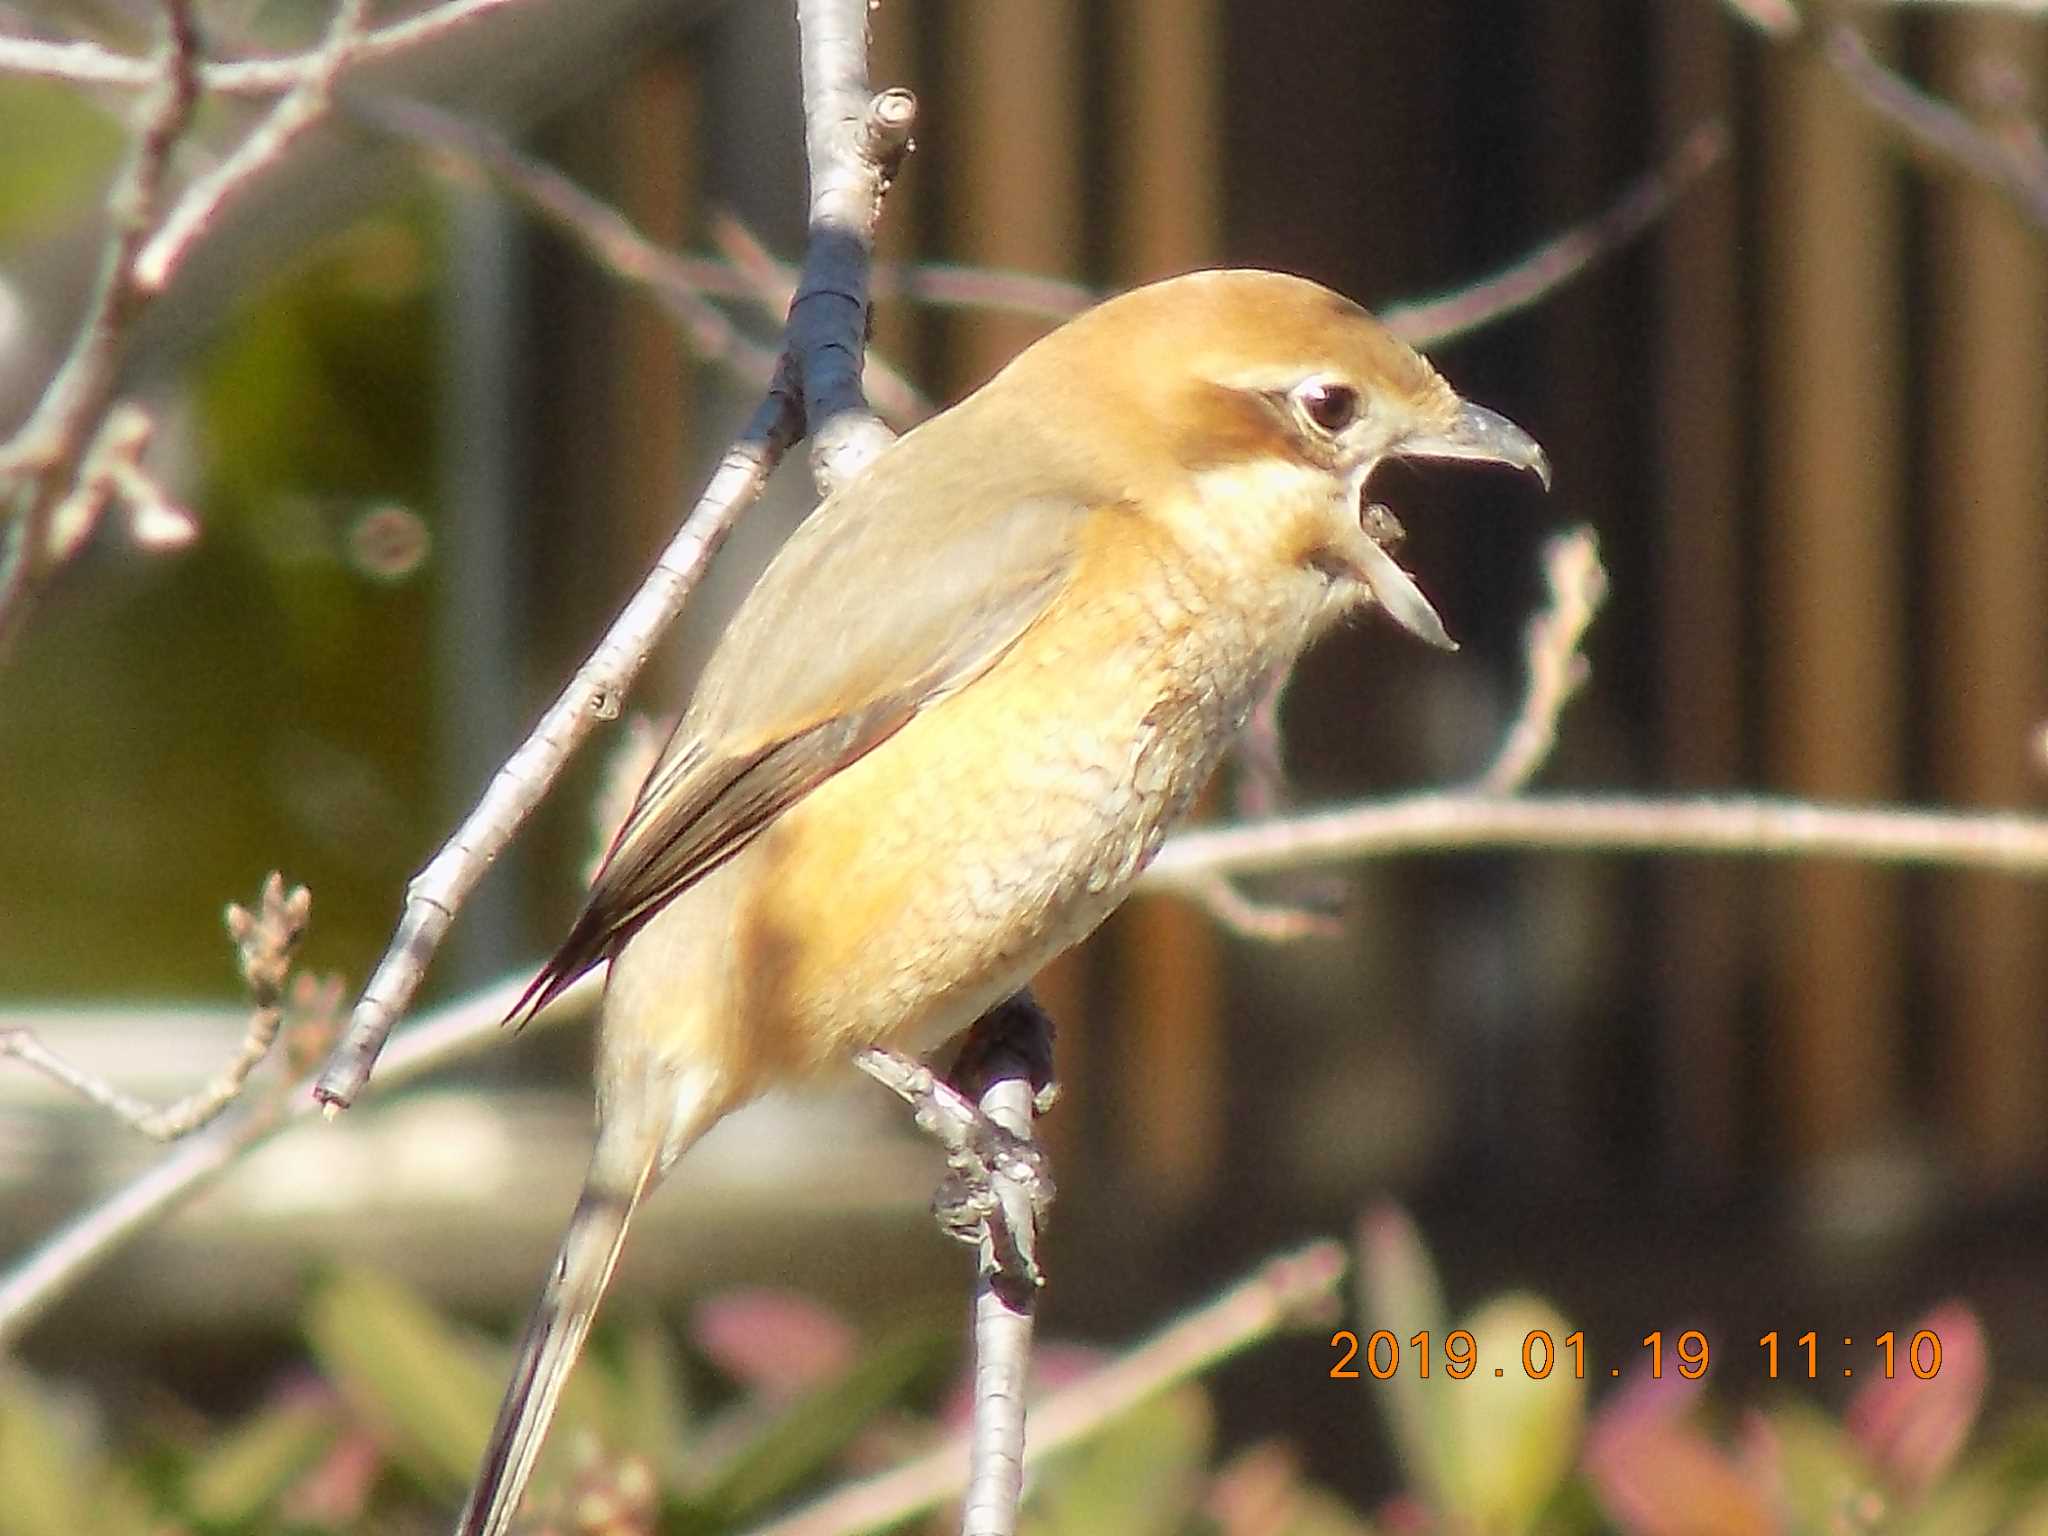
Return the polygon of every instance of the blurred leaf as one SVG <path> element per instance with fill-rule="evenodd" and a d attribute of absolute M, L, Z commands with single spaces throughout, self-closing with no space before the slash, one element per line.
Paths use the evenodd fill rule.
<path fill-rule="evenodd" d="M 1753 1468 L 1747 1471 L 1688 1420 L 1663 1410 L 1674 1400 L 1672 1394 L 1632 1389 L 1615 1395 L 1622 1404 L 1642 1404 L 1648 1412 L 1602 1410 L 1586 1440 L 1581 1466 L 1606 1514 L 1626 1536 L 1772 1536 L 1779 1530 L 1768 1488 L 1761 1485 Z"/>
<path fill-rule="evenodd" d="M 690 1502 L 714 1511 L 733 1524 L 754 1516 L 833 1462 L 869 1421 L 900 1397 L 946 1355 L 952 1345 L 943 1331 L 921 1326 L 898 1333 L 875 1346 L 838 1377 L 806 1394 L 718 1468 L 699 1498 Z"/>
<path fill-rule="evenodd" d="M 1373 1525 L 1335 1496 L 1303 1478 L 1298 1454 L 1287 1444 L 1278 1441 L 1260 1443 L 1235 1456 L 1213 1479 L 1203 1508 L 1218 1536 L 1373 1536 Z"/>
<path fill-rule="evenodd" d="M 1509 1533 L 1529 1530 L 1577 1460 L 1587 1386 L 1574 1373 L 1574 1355 L 1563 1342 L 1571 1330 L 1569 1322 L 1540 1298 L 1513 1293 L 1485 1304 L 1461 1325 L 1476 1339 L 1478 1367 L 1466 1381 L 1443 1377 L 1439 1360 L 1426 1387 L 1439 1396 L 1451 1482 L 1443 1491 L 1443 1507 L 1482 1531 Z M 1539 1330 L 1549 1335 L 1552 1358 L 1548 1374 L 1538 1379 L 1524 1367 L 1526 1343 Z M 1541 1369 L 1545 1350 L 1540 1340 L 1530 1356 Z"/>
<path fill-rule="evenodd" d="M 1895 1351 L 1893 1379 L 1875 1379 L 1857 1392 L 1844 1417 L 1849 1432 L 1897 1493 L 1910 1500 L 1932 1487 L 1950 1467 L 1968 1439 L 1981 1408 L 1989 1372 L 1988 1350 L 1981 1325 L 1968 1306 L 1950 1302 L 1917 1321 L 1912 1330 L 1901 1330 Z M 1939 1342 L 1939 1368 L 1931 1378 L 1922 1380 L 1913 1372 L 1912 1341 L 1924 1330 Z M 1932 1364 L 1932 1352 L 1924 1352 L 1921 1364 Z"/>
<path fill-rule="evenodd" d="M 857 1331 L 815 1301 L 793 1292 L 760 1287 L 732 1291 L 701 1304 L 694 1311 L 691 1337 L 696 1346 L 720 1371 L 740 1386 L 783 1401 L 844 1371 L 854 1359 L 859 1345 Z"/>
<path fill-rule="evenodd" d="M 1360 1382 L 1380 1404 L 1406 1476 L 1440 1507 L 1447 1506 L 1453 1481 L 1446 1403 L 1438 1380 L 1447 1325 L 1440 1283 L 1418 1230 L 1402 1209 L 1383 1203 L 1369 1211 L 1359 1227 L 1357 1263 L 1362 1306 L 1357 1330 L 1361 1343 Z M 1365 1377 L 1362 1361 L 1365 1340 L 1384 1327 L 1406 1346 L 1419 1332 L 1428 1331 L 1434 1356 L 1432 1378 L 1426 1381 L 1405 1359 L 1384 1382 Z"/>
<path fill-rule="evenodd" d="M 668 1332 L 652 1319 L 642 1319 L 626 1332 L 615 1387 L 603 1409 L 607 1443 L 621 1451 L 643 1456 L 669 1485 L 681 1475 L 690 1436 L 690 1408 L 680 1360 Z"/>
<path fill-rule="evenodd" d="M 259 1411 L 212 1446 L 182 1480 L 185 1508 L 202 1523 L 218 1527 L 245 1527 L 320 1461 L 337 1440 L 341 1429 L 334 1402 L 325 1398 L 303 1394 Z"/>
<path fill-rule="evenodd" d="M 1773 1446 L 1780 1479 L 1780 1506 L 1788 1528 L 1795 1530 L 1865 1529 L 1875 1524 L 1886 1515 L 1890 1498 L 1861 1456 L 1858 1446 L 1838 1425 L 1812 1406 L 1794 1403 L 1761 1416 Z"/>
<path fill-rule="evenodd" d="M 0 1536 L 123 1536 L 130 1532 L 146 1536 L 157 1526 L 139 1492 L 126 1476 L 114 1473 L 79 1445 L 79 1434 L 47 1391 L 25 1373 L 0 1369 Z"/>
<path fill-rule="evenodd" d="M 411 1292 L 385 1278 L 363 1271 L 346 1271 L 319 1288 L 305 1324 L 313 1351 L 329 1378 L 347 1399 L 387 1433 L 389 1450 L 430 1487 L 448 1492 L 466 1488 L 492 1425 L 503 1383 L 502 1372 L 488 1366 L 476 1344 L 440 1319 Z"/>
<path fill-rule="evenodd" d="M 1884 1525 L 1888 1536 L 2016 1536 L 2031 1531 L 2024 1515 L 2016 1521 L 2007 1516 L 2014 1497 L 1987 1473 L 1949 1478 L 1940 1488 L 1931 1490 L 1914 1509 Z M 2031 1528 L 2032 1536 L 2048 1536 L 2048 1520 L 2041 1520 Z M 2041 1514 L 2048 1517 L 2048 1506 L 2043 1506 Z"/>
<path fill-rule="evenodd" d="M 1090 1536 L 1111 1531 L 1123 1536 L 1166 1536 L 1183 1528 L 1198 1502 L 1211 1435 L 1211 1417 L 1205 1395 L 1198 1387 L 1183 1387 L 1140 1404 L 1084 1443 L 1054 1459 L 1026 1490 L 1025 1512 L 1019 1529 L 1026 1536 Z"/>

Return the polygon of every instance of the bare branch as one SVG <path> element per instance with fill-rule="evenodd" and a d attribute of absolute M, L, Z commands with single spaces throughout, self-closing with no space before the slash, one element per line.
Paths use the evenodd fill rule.
<path fill-rule="evenodd" d="M 213 1121 L 240 1096 L 255 1068 L 268 1056 L 285 1017 L 286 984 L 292 959 L 310 913 L 310 896 L 303 886 L 286 890 L 281 874 L 273 872 L 265 882 L 256 914 L 234 903 L 226 909 L 226 925 L 237 946 L 239 966 L 254 1005 L 243 1039 L 231 1060 L 212 1083 L 167 1107 L 151 1106 L 59 1056 L 27 1028 L 0 1031 L 0 1056 L 12 1056 L 152 1139 L 166 1142 L 181 1139 Z"/>
<path fill-rule="evenodd" d="M 1021 272 L 929 263 L 910 266 L 883 264 L 873 270 L 871 289 L 876 299 L 903 299 L 930 306 L 1013 314 L 1057 323 L 1075 316 L 1099 301 L 1104 295 L 1075 282 Z"/>
<path fill-rule="evenodd" d="M 61 80 L 82 85 L 135 89 L 147 88 L 158 77 L 155 65 L 88 42 L 55 43 L 21 38 L 0 38 L 0 74 L 21 74 Z M 526 0 L 454 0 L 365 35 L 356 56 L 362 60 L 383 60 L 436 41 L 469 24 Z M 242 96 L 273 96 L 295 89 L 321 68 L 322 49 L 313 52 L 280 57 L 207 64 L 198 74 L 198 84 L 209 93 Z"/>
<path fill-rule="evenodd" d="M 1769 36 L 1784 37 L 1798 31 L 1802 24 L 1800 13 L 1788 0 L 1724 0 L 1730 9 L 1745 22 Z"/>
<path fill-rule="evenodd" d="M 1589 670 L 1579 645 L 1606 595 L 1607 583 L 1592 529 L 1583 526 L 1548 542 L 1544 564 L 1550 599 L 1529 622 L 1524 640 L 1529 680 L 1523 703 L 1495 758 L 1476 782 L 1477 789 L 1505 795 L 1526 786 L 1554 750 L 1559 715 L 1584 684 Z"/>
<path fill-rule="evenodd" d="M 1641 235 L 1660 219 L 1675 199 L 1724 157 L 1729 142 L 1726 126 L 1717 119 L 1694 126 L 1665 165 L 1635 182 L 1604 212 L 1552 239 L 1500 273 L 1440 297 L 1397 304 L 1380 311 L 1384 324 L 1418 348 L 1438 345 L 1491 324 L 1540 302 L 1604 257 Z"/>
<path fill-rule="evenodd" d="M 1291 943 L 1314 938 L 1328 939 L 1343 935 L 1345 924 L 1336 912 L 1296 903 L 1278 903 L 1254 899 L 1221 875 L 1189 883 L 1181 893 L 1204 908 L 1221 926 L 1240 937 L 1263 943 Z"/>
<path fill-rule="evenodd" d="M 1141 1402 L 1282 1331 L 1332 1316 L 1346 1261 L 1341 1245 L 1321 1240 L 1262 1266 L 1255 1274 L 1088 1377 L 1039 1401 L 1032 1410 L 1033 1435 L 1024 1457 L 1028 1468 L 1082 1441 Z M 812 1504 L 755 1531 L 751 1536 L 846 1536 L 895 1528 L 962 1494 L 966 1480 L 966 1445 L 957 1436 L 926 1455 L 874 1478 L 833 1491 Z"/>
<path fill-rule="evenodd" d="M 711 220 L 711 237 L 726 257 L 730 270 L 758 306 L 776 317 L 786 313 L 796 293 L 797 273 L 776 258 L 740 220 L 729 214 L 718 214 Z M 899 370 L 869 347 L 864 360 L 863 385 L 870 405 L 890 426 L 905 429 L 932 414 L 933 403 Z"/>
<path fill-rule="evenodd" d="M 247 1103 L 178 1143 L 163 1158 L 47 1238 L 0 1277 L 0 1355 L 9 1352 L 31 1325 L 96 1265 L 264 1142 L 319 1111 L 318 1103 L 301 1083 L 273 1100 Z M 524 988 L 528 973 L 522 972 L 473 995 L 421 1015 L 394 1039 L 382 1062 L 381 1084 L 393 1089 L 475 1054 L 499 1041 L 502 1021 Z M 571 990 L 543 1023 L 569 1018 L 594 999 L 595 979 L 587 979 Z"/>
<path fill-rule="evenodd" d="M 724 459 L 654 569 L 532 732 L 495 775 L 475 809 L 407 887 L 405 910 L 393 939 L 355 1006 L 347 1031 L 313 1091 L 330 1112 L 347 1107 L 361 1090 L 391 1029 L 408 1006 L 462 903 L 555 782 L 572 754 L 600 721 L 617 717 L 624 695 L 736 522 L 799 433 L 800 423 L 794 401 L 785 393 L 771 393 Z"/>
<path fill-rule="evenodd" d="M 849 478 L 893 436 L 867 409 L 859 388 L 867 318 L 865 271 L 883 191 L 908 145 L 915 102 L 903 91 L 866 97 L 864 5 L 805 0 L 799 10 L 813 200 L 805 274 L 790 314 L 783 357 L 761 405 L 649 577 L 540 723 L 495 776 L 475 810 L 410 885 L 398 930 L 355 1007 L 348 1030 L 313 1091 L 335 1113 L 358 1096 L 393 1025 L 409 1004 L 462 902 L 555 782 L 569 757 L 601 719 L 616 718 L 625 693 L 732 526 L 790 446 L 810 427 L 816 463 L 832 468 L 823 480 Z"/>
<path fill-rule="evenodd" d="M 387 99 L 357 104 L 350 109 L 366 123 L 424 147 L 437 167 L 462 171 L 472 164 L 578 246 L 601 269 L 648 292 L 677 326 L 698 358 L 728 367 L 743 380 L 763 389 L 773 380 L 780 353 L 749 341 L 705 295 L 708 291 L 744 295 L 744 286 L 717 263 L 682 256 L 646 238 L 625 216 L 552 167 L 522 154 L 511 142 L 488 127 L 422 103 Z"/>
<path fill-rule="evenodd" d="M 1832 804 L 1765 796 L 1684 799 L 1620 796 L 1509 796 L 1464 792 L 1424 793 L 1337 807 L 1270 822 L 1186 831 L 1169 839 L 1140 883 L 1143 889 L 1186 891 L 1217 875 L 1249 874 L 1371 858 L 1492 849 L 1840 859 L 1881 865 L 1984 870 L 2034 878 L 2048 877 L 2048 817 Z"/>
<path fill-rule="evenodd" d="M 797 0 L 810 188 L 809 247 L 786 324 L 790 350 L 801 362 L 801 384 L 811 442 L 811 466 L 821 495 L 851 481 L 894 437 L 869 408 L 862 390 L 862 363 L 869 302 L 867 280 L 881 199 L 908 149 L 916 102 L 907 91 L 892 90 L 870 97 L 867 81 L 867 6 L 864 0 Z"/>
<path fill-rule="evenodd" d="M 178 265 L 228 204 L 284 158 L 294 144 L 329 112 L 334 82 L 361 43 L 367 0 L 338 0 L 330 26 L 302 79 L 217 167 L 190 185 L 135 261 L 134 282 L 145 296 L 160 293 L 168 284 Z"/>
<path fill-rule="evenodd" d="M 68 355 L 19 431 L 0 451 L 0 510 L 12 514 L 0 558 L 0 652 L 17 631 L 45 573 L 55 561 L 49 547 L 51 526 L 60 505 L 77 489 L 77 471 L 109 402 L 132 323 L 147 299 L 134 280 L 133 265 L 158 218 L 170 153 L 189 127 L 197 102 L 198 43 L 190 0 L 164 0 L 166 39 L 159 58 L 146 66 L 155 88 L 143 104 L 135 143 L 107 198 L 110 226 L 96 285 Z"/>
<path fill-rule="evenodd" d="M 1984 128 L 1951 102 L 1922 88 L 1879 61 L 1860 34 L 1844 23 L 1829 28 L 1823 50 L 1828 62 L 1874 114 L 1912 150 L 1936 163 L 1985 182 L 2002 192 L 2034 227 L 2048 233 L 2048 160 L 2040 153 L 2038 129 L 2031 145 L 2025 136 L 2001 136 Z"/>

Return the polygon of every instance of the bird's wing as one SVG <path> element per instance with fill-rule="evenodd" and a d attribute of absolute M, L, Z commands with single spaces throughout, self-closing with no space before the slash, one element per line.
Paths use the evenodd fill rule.
<path fill-rule="evenodd" d="M 850 487 L 821 506 L 790 540 L 740 607 L 709 662 L 691 704 L 638 795 L 568 936 L 529 988 L 513 1017 L 530 1017 L 685 888 L 741 848 L 801 796 L 893 735 L 924 706 L 978 677 L 1016 641 L 1044 609 L 1071 569 L 1082 497 L 991 493 L 987 463 L 948 476 L 899 458 L 916 443 L 908 437 Z M 919 480 L 919 516 L 901 517 L 890 502 L 907 479 Z"/>

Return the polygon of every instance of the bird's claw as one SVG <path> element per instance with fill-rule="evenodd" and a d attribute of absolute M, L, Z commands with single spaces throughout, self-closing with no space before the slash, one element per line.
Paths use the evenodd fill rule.
<path fill-rule="evenodd" d="M 1036 1253 L 1038 1235 L 1044 1226 L 1056 1191 L 1043 1151 L 978 1113 L 965 1146 L 949 1156 L 949 1171 L 934 1196 L 933 1212 L 945 1234 L 980 1250 L 982 1271 L 1012 1301 L 1028 1297 L 1045 1284 Z"/>

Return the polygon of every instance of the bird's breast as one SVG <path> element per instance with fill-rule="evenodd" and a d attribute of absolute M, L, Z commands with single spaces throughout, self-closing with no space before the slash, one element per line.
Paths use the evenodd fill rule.
<path fill-rule="evenodd" d="M 1167 574 L 1144 568 L 1138 580 L 1070 591 L 981 678 L 929 705 L 896 735 L 813 791 L 747 850 L 744 903 L 737 914 L 740 990 L 729 1044 L 772 1076 L 818 1066 L 862 1044 L 923 1050 L 955 1032 L 1107 917 L 1201 787 L 1248 708 L 1266 661 Z"/>

